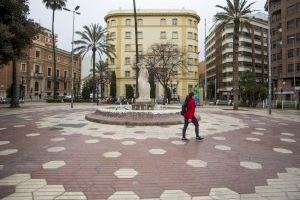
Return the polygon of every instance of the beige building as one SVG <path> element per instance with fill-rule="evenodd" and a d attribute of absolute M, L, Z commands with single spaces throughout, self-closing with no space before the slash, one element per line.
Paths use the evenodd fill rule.
<path fill-rule="evenodd" d="M 137 13 L 138 35 L 139 53 L 146 53 L 149 47 L 156 43 L 164 43 L 168 42 L 174 44 L 185 53 L 185 70 L 179 70 L 178 76 L 173 79 L 170 86 L 173 90 L 175 95 L 185 96 L 198 82 L 198 25 L 200 18 L 195 11 L 181 9 L 183 10 L 138 10 Z M 110 36 L 113 40 L 112 44 L 114 45 L 116 52 L 116 58 L 111 60 L 109 63 L 109 67 L 116 72 L 117 84 L 117 96 L 126 96 L 125 91 L 126 85 L 131 85 L 135 87 L 135 36 L 133 10 L 117 10 L 109 12 L 105 17 L 107 28 Z M 158 83 L 156 83 L 156 98 L 163 97 L 163 87 Z"/>
<path fill-rule="evenodd" d="M 20 97 L 36 99 L 40 97 L 43 98 L 47 96 L 53 95 L 54 81 L 53 50 L 52 52 L 52 34 L 50 30 L 42 28 L 42 32 L 36 36 L 30 49 L 26 49 L 27 57 L 17 62 L 17 79 L 18 83 L 23 90 L 20 90 Z M 59 96 L 70 95 L 71 93 L 71 79 L 72 75 L 71 60 L 71 53 L 58 48 L 56 48 L 57 72 L 57 92 Z M 0 68 L 0 96 L 6 97 L 7 89 L 12 85 L 12 64 Z M 79 94 L 81 74 L 81 57 L 77 56 L 74 56 L 74 89 L 75 95 Z"/>

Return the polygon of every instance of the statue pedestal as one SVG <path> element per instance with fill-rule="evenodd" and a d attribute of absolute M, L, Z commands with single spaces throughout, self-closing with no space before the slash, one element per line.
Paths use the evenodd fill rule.
<path fill-rule="evenodd" d="M 150 101 L 139 101 L 137 100 L 136 102 L 132 104 L 132 110 L 154 110 L 155 103 Z"/>

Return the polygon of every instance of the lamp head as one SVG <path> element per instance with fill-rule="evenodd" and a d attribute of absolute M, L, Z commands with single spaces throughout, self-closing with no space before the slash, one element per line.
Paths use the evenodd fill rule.
<path fill-rule="evenodd" d="M 75 8 L 75 12 L 76 11 L 81 7 L 77 5 Z"/>
<path fill-rule="evenodd" d="M 64 7 L 63 10 L 70 11 L 72 10 L 69 9 Z"/>

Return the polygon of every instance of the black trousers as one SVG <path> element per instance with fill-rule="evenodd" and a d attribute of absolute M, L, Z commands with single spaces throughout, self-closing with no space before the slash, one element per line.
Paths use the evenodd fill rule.
<path fill-rule="evenodd" d="M 199 124 L 197 119 L 195 118 L 197 117 L 193 117 L 192 119 L 192 123 L 193 123 L 195 127 L 195 131 L 196 137 L 199 137 Z M 185 118 L 183 130 L 182 135 L 183 138 L 187 137 L 186 136 L 186 131 L 189 124 L 189 122 L 187 118 Z"/>

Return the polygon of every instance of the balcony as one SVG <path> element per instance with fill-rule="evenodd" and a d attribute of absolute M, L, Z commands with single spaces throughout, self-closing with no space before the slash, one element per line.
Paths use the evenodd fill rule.
<path fill-rule="evenodd" d="M 271 3 L 270 8 L 271 12 L 273 12 L 277 11 L 281 9 L 281 5 L 280 1 L 278 2 Z"/>
<path fill-rule="evenodd" d="M 34 78 L 39 79 L 43 79 L 44 76 L 43 73 L 38 72 L 34 72 L 33 75 Z"/>

